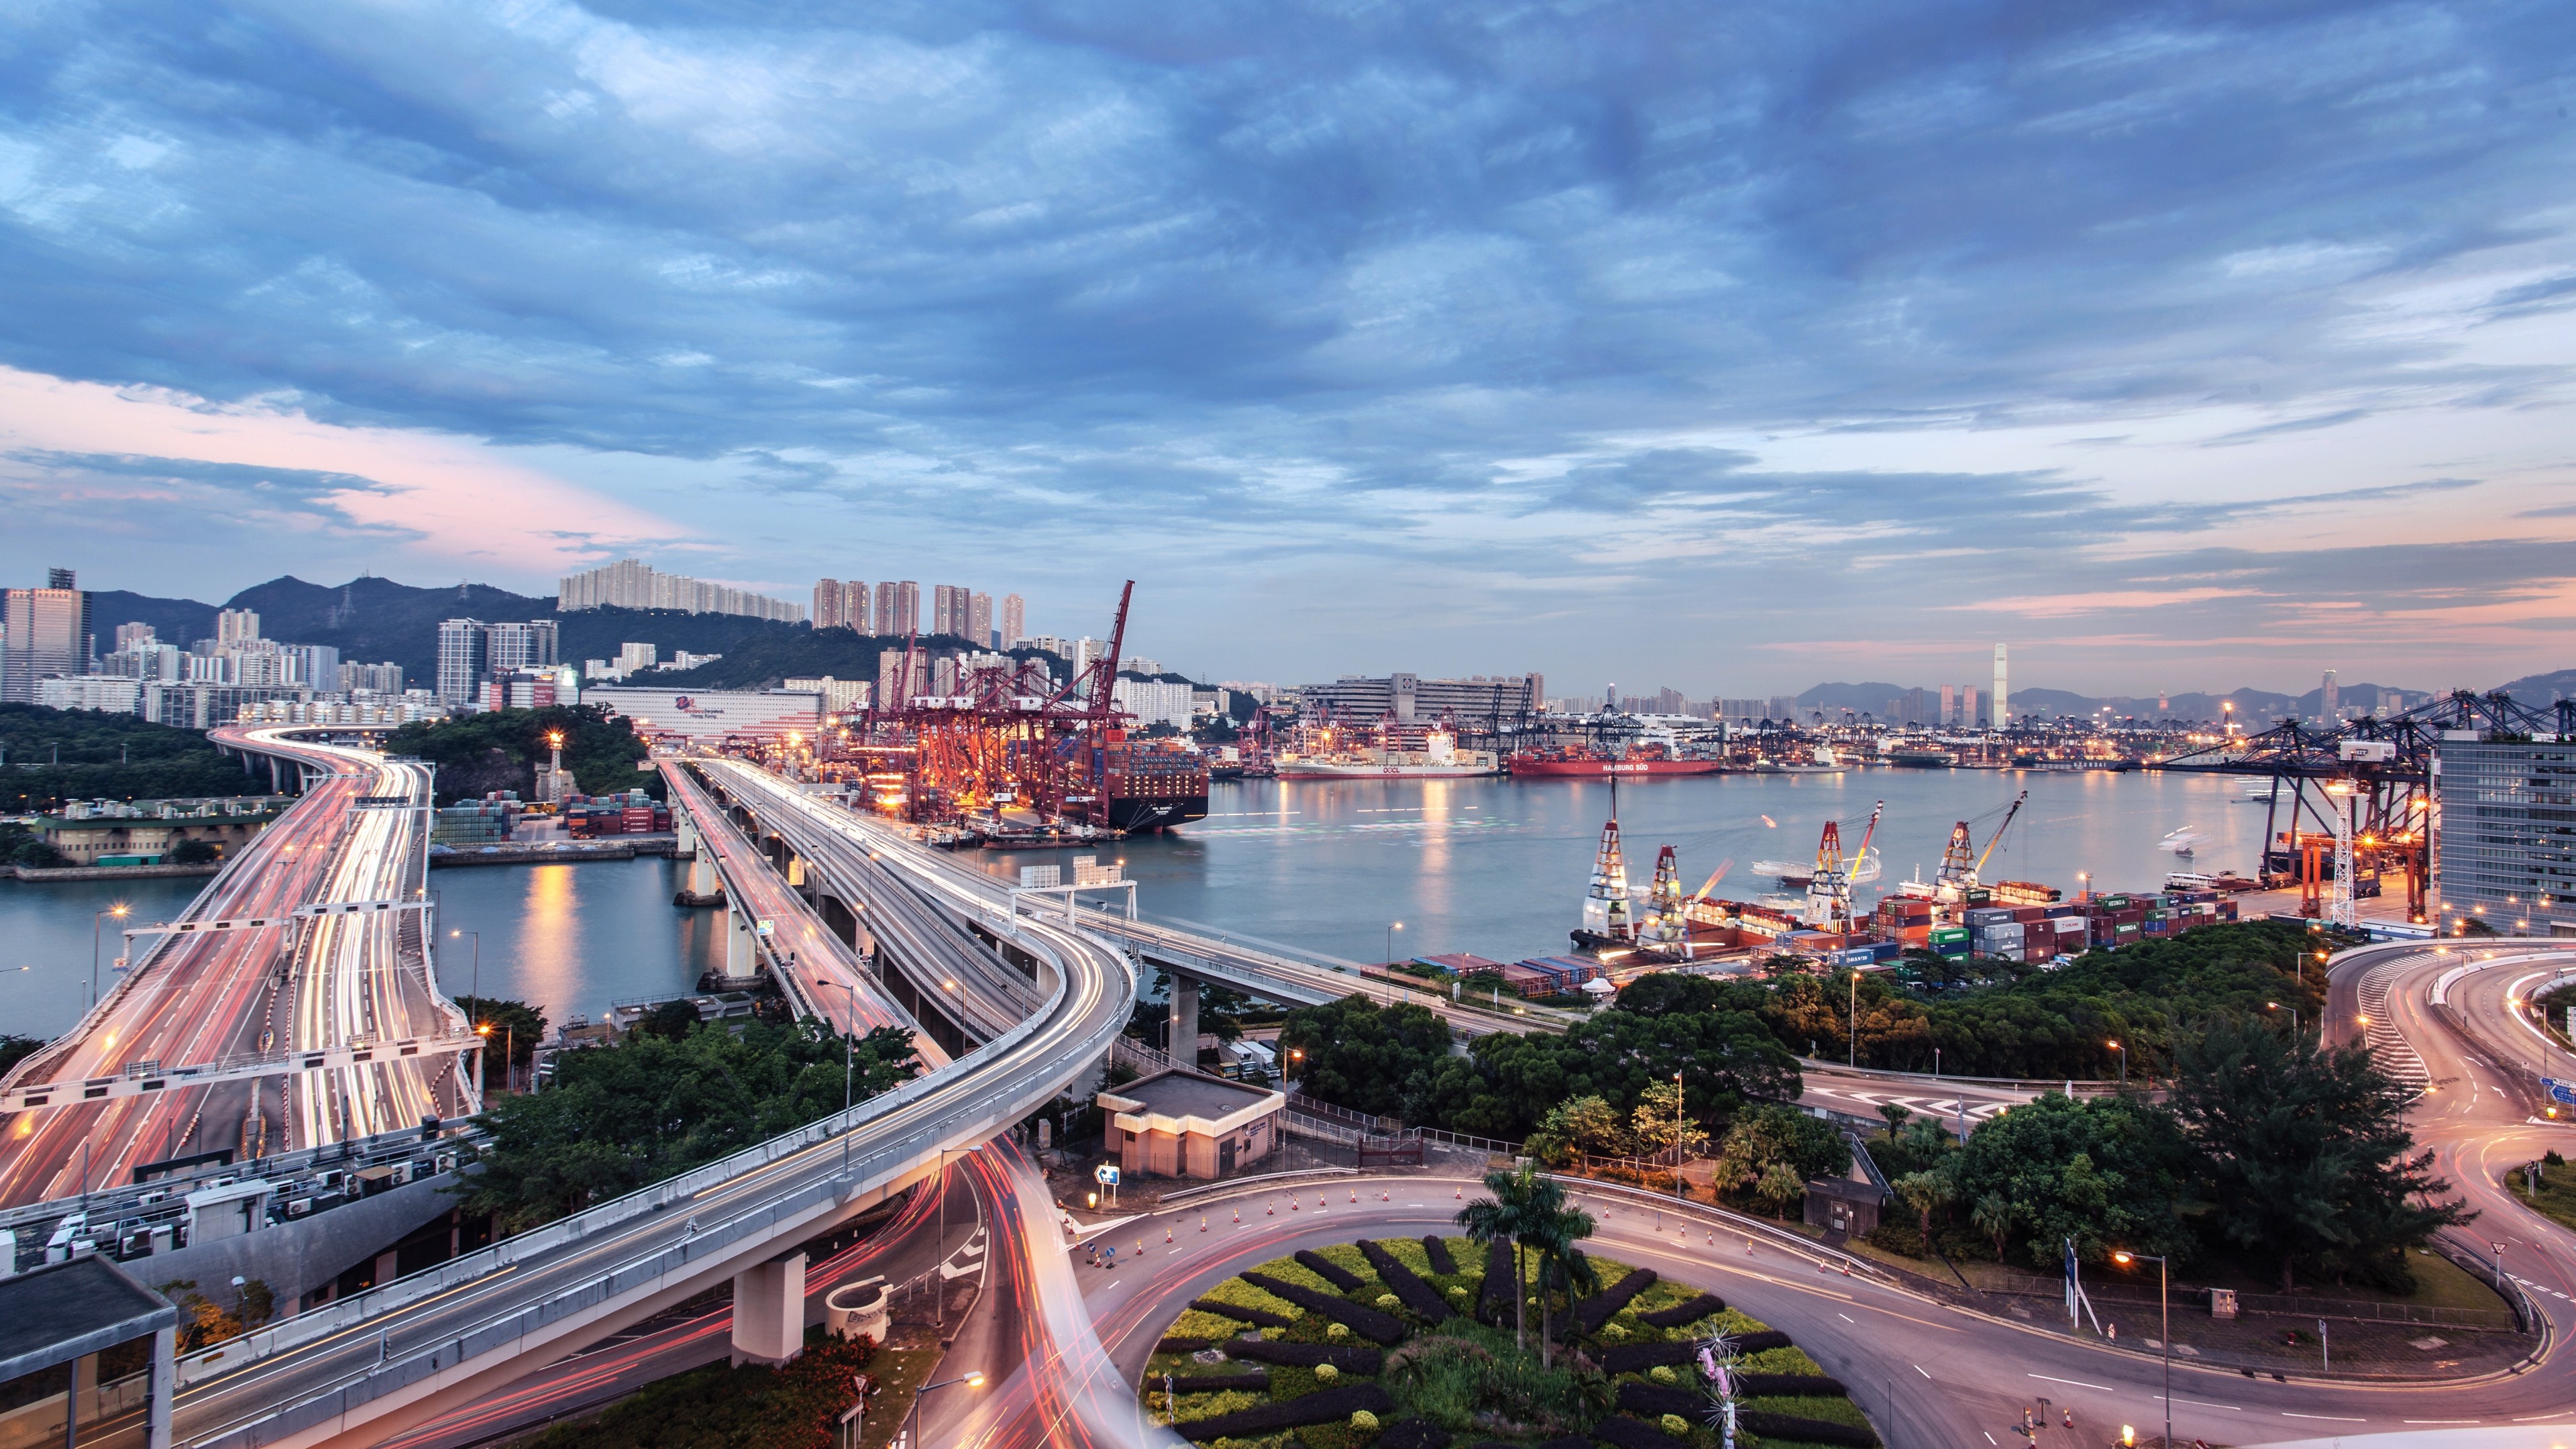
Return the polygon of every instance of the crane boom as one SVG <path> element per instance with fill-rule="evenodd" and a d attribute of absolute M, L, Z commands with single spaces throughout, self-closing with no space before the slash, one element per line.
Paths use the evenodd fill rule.
<path fill-rule="evenodd" d="M 1982 873 L 1986 863 L 2027 798 L 2027 789 L 2019 793 L 1976 861 L 1977 879 L 1982 879 Z"/>

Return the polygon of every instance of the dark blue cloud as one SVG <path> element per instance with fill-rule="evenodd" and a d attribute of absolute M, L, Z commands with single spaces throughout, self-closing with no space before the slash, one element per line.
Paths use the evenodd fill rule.
<path fill-rule="evenodd" d="M 2217 440 L 2253 443 L 2378 415 L 2367 393 L 2442 378 L 2488 388 L 2476 405 L 2527 403 L 2557 372 L 2455 366 L 2443 330 L 2369 326 L 2357 294 L 2554 240 L 2566 197 L 2576 11 L 2544 0 L 2442 7 L 2396 0 L 2258 6 L 1954 3 L 1719 9 L 1672 0 L 1552 7 L 1147 3 L 721 4 L 711 0 L 377 10 L 279 3 L 54 5 L 0 39 L 0 362 L 61 377 L 162 384 L 220 400 L 283 395 L 327 421 L 446 429 L 505 442 L 722 461 L 752 511 L 796 501 L 909 550 L 1056 553 L 1148 519 L 1224 564 L 1296 577 L 1336 546 L 1435 570 L 1494 560 L 1536 587 L 1553 578 L 1543 540 L 1438 527 L 1441 509 L 1723 530 L 1844 529 L 1985 555 L 1991 594 L 2029 551 L 2205 524 L 2214 510 L 2112 495 L 2064 453 L 2043 468 L 1780 472 L 1744 453 L 1766 430 L 1988 428 L 2080 415 L 2111 436 L 2152 415 L 2238 402 L 2277 416 Z M 2462 316 L 2507 319 L 2566 304 L 2563 263 L 2461 302 Z M 800 569 L 822 529 L 709 511 L 710 529 Z M 2275 497 L 2331 493 L 2346 479 L 2283 479 Z"/>

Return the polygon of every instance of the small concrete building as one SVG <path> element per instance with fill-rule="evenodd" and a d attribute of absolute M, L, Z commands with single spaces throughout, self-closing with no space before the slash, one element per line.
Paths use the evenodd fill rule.
<path fill-rule="evenodd" d="M 1880 1226 L 1882 1208 L 1888 1193 L 1871 1179 L 1856 1164 L 1847 1177 L 1835 1179 L 1808 1179 L 1804 1198 L 1804 1220 L 1808 1225 L 1825 1229 L 1829 1233 L 1863 1237 Z"/>
<path fill-rule="evenodd" d="M 1278 1117 L 1284 1107 L 1284 1094 L 1174 1068 L 1096 1094 L 1095 1102 L 1110 1118 L 1104 1129 L 1104 1147 L 1119 1160 L 1122 1173 L 1212 1179 L 1230 1174 L 1243 1165 L 1268 1156 L 1278 1144 Z"/>
<path fill-rule="evenodd" d="M 106 1258 L 86 1256 L 0 1280 L 0 1444 L 166 1449 L 171 1442 L 171 1404 L 175 1386 L 176 1309 L 166 1299 L 148 1290 Z"/>

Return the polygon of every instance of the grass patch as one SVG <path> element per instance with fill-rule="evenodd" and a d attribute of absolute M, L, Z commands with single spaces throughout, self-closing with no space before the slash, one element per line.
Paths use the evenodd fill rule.
<path fill-rule="evenodd" d="M 1236 1320 L 1194 1308 L 1185 1311 L 1165 1332 L 1164 1337 L 1203 1339 L 1223 1339 L 1235 1337 L 1249 1326 Z"/>
<path fill-rule="evenodd" d="M 1213 1301 L 1292 1317 L 1305 1312 L 1302 1308 L 1235 1277 L 1226 1279 L 1199 1296 Z M 1295 1268 L 1301 1278 L 1289 1279 L 1286 1273 L 1274 1274 L 1287 1281 L 1309 1281 L 1321 1291 L 1331 1290 L 1303 1268 Z M 1278 1263 L 1264 1264 L 1258 1271 L 1270 1272 L 1278 1267 Z"/>
<path fill-rule="evenodd" d="M 1742 1407 L 1862 1428 L 1872 1428 L 1866 1415 L 1845 1396 L 1777 1396 L 1748 1398 L 1742 1401 Z"/>
<path fill-rule="evenodd" d="M 1166 1397 L 1158 1387 L 1147 1392 L 1158 1423 L 1185 1423 L 1251 1408 L 1267 1400 L 1250 1391 L 1227 1391 L 1212 1393 L 1178 1393 L 1176 1408 L 1168 1414 L 1161 1409 Z"/>

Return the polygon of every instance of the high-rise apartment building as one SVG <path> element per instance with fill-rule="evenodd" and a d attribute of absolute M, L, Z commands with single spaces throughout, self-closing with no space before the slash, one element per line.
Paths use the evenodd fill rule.
<path fill-rule="evenodd" d="M 814 590 L 813 625 L 817 630 L 844 626 L 862 635 L 871 633 L 871 598 L 868 584 L 862 580 L 837 580 L 825 578 L 817 582 Z"/>
<path fill-rule="evenodd" d="M 275 649 L 275 656 L 283 663 L 282 678 L 273 682 L 305 685 L 322 691 L 337 690 L 341 664 L 338 647 L 325 645 L 284 645 Z"/>
<path fill-rule="evenodd" d="M 2008 692 L 2007 645 L 1999 643 L 1994 646 L 1992 690 L 1990 698 L 1990 724 L 1996 728 L 2003 728 L 2008 722 Z"/>
<path fill-rule="evenodd" d="M 47 677 L 87 675 L 94 652 L 88 595 L 77 588 L 74 570 L 51 569 L 47 587 L 0 590 L 0 702 L 37 703 L 37 682 Z"/>
<path fill-rule="evenodd" d="M 920 590 L 916 581 L 888 581 L 877 584 L 875 596 L 875 635 L 882 637 L 913 634 L 920 628 Z"/>
<path fill-rule="evenodd" d="M 2321 715 L 2325 723 L 2332 724 L 2338 716 L 2340 705 L 2340 695 L 2337 671 L 2333 669 L 2324 670 L 2321 686 Z"/>
<path fill-rule="evenodd" d="M 977 638 L 973 631 L 974 592 L 965 586 L 939 585 L 934 587 L 931 633 L 969 639 L 984 648 L 987 641 Z M 986 596 L 986 607 L 989 615 L 989 596 Z"/>
<path fill-rule="evenodd" d="M 439 701 L 451 705 L 471 704 L 479 696 L 481 682 L 489 675 L 489 629 L 480 621 L 468 618 L 442 621 L 439 627 L 436 690 Z"/>
<path fill-rule="evenodd" d="M 496 623 L 488 626 L 487 667 L 495 673 L 524 669 L 550 668 L 559 662 L 560 624 L 554 620 L 537 620 L 524 623 Z"/>
<path fill-rule="evenodd" d="M 259 616 L 255 611 L 226 609 L 217 613 L 215 642 L 219 648 L 237 647 L 258 641 L 261 637 Z"/>
<path fill-rule="evenodd" d="M 976 592 L 971 595 L 968 613 L 967 635 L 979 649 L 989 649 L 995 646 L 993 635 L 993 597 L 987 593 Z"/>
<path fill-rule="evenodd" d="M 117 626 L 115 633 L 116 648 L 120 651 L 155 642 L 158 636 L 153 625 L 139 622 L 130 622 Z"/>
<path fill-rule="evenodd" d="M 352 662 L 339 665 L 337 688 L 345 692 L 398 696 L 404 692 L 404 672 L 400 663 L 388 662 L 369 664 Z"/>
<path fill-rule="evenodd" d="M 1019 594 L 1011 593 L 1001 598 L 998 618 L 999 636 L 996 647 L 1007 650 L 1018 646 L 1027 636 L 1025 630 L 1025 600 Z"/>
<path fill-rule="evenodd" d="M 784 622 L 800 622 L 805 616 L 804 607 L 738 588 L 679 575 L 661 573 L 631 558 L 559 580 L 559 608 L 563 613 L 610 607 L 735 615 Z"/>

